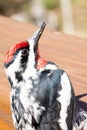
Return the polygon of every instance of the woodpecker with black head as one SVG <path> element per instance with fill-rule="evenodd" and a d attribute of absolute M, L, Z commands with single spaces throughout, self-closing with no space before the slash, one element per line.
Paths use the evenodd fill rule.
<path fill-rule="evenodd" d="M 30 39 L 21 42 L 13 46 L 13 47 L 9 49 L 6 55 L 4 64 L 6 73 L 11 87 L 10 103 L 11 103 L 12 116 L 15 128 L 18 130 L 72 130 L 73 128 L 73 124 L 72 119 L 73 121 L 74 101 L 75 97 L 72 85 L 68 76 L 64 70 L 58 68 L 54 63 L 44 60 L 40 57 L 38 46 L 38 42 L 41 36 L 46 25 L 44 21 L 39 28 L 33 35 Z"/>

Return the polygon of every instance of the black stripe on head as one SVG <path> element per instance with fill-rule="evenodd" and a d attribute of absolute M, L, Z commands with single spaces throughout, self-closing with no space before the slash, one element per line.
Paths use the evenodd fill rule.
<path fill-rule="evenodd" d="M 25 47 L 27 48 L 23 48 L 22 51 L 21 57 L 20 66 L 24 72 L 25 68 L 26 70 L 28 60 L 29 52 L 29 47 Z"/>
<path fill-rule="evenodd" d="M 19 51 L 25 48 L 29 48 L 29 44 L 28 41 L 24 41 L 22 42 L 21 42 L 11 47 L 7 52 L 5 57 L 4 64 L 5 68 L 9 67 L 9 65 L 13 63 Z"/>
<path fill-rule="evenodd" d="M 6 63 L 4 63 L 5 68 L 8 68 L 9 66 L 10 65 L 14 62 L 19 52 L 22 51 L 27 50 L 27 52 L 28 52 L 26 56 L 23 54 L 21 56 L 21 63 L 20 61 L 21 65 L 20 67 L 26 66 L 24 64 L 27 62 L 29 53 L 29 46 L 26 47 L 24 47 L 19 49 L 13 54 L 13 58 L 10 62 Z"/>
<path fill-rule="evenodd" d="M 13 63 L 15 58 L 13 58 L 10 62 L 6 63 L 4 63 L 4 67 L 7 68 Z"/>

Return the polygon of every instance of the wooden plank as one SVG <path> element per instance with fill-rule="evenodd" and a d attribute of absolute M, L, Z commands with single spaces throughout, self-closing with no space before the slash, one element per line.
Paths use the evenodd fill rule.
<path fill-rule="evenodd" d="M 87 41 L 86 39 L 82 39 L 74 36 L 71 36 L 59 33 L 60 32 L 53 32 L 49 30 L 46 28 L 41 38 L 39 46 L 40 46 L 40 52 L 43 58 L 47 59 L 56 63 L 59 67 L 64 69 L 69 75 L 75 90 L 76 95 L 79 95 L 86 94 L 86 95 L 82 97 L 82 103 L 86 105 L 87 101 L 87 58 Z M 4 57 L 6 52 L 9 48 L 11 46 L 20 41 L 26 40 L 26 39 L 30 37 L 37 28 L 37 27 L 27 23 L 21 23 L 5 17 L 0 16 L 0 130 L 14 130 L 13 124 L 11 118 L 10 107 L 9 102 L 10 88 L 7 80 L 5 75 L 4 68 L 3 63 L 4 65 Z"/>

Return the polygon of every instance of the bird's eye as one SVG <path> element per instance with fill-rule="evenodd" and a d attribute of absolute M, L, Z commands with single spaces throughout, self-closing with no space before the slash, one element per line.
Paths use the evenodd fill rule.
<path fill-rule="evenodd" d="M 22 52 L 23 57 L 24 56 L 28 55 L 29 51 L 28 53 L 28 49 L 23 49 Z"/>

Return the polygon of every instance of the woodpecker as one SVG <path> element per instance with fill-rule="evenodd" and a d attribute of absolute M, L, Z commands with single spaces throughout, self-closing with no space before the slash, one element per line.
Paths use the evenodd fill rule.
<path fill-rule="evenodd" d="M 75 96 L 71 81 L 70 80 L 68 74 L 63 70 L 57 67 L 57 65 L 52 62 L 42 59 L 39 53 L 39 49 L 38 44 L 40 38 L 43 32 L 46 25 L 46 24 L 47 23 L 43 22 L 37 31 L 36 30 L 32 37 L 25 41 L 20 42 L 15 45 L 8 50 L 6 54 L 4 64 L 7 77 L 11 86 L 10 100 L 12 115 L 14 125 L 17 130 L 73 130 L 73 116 L 75 104 Z"/>

